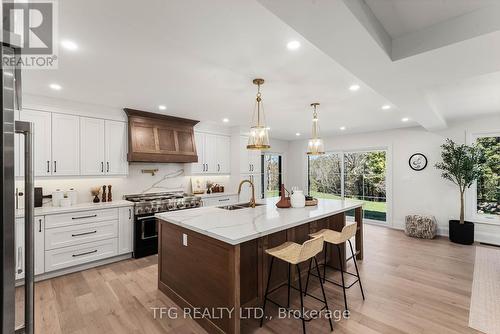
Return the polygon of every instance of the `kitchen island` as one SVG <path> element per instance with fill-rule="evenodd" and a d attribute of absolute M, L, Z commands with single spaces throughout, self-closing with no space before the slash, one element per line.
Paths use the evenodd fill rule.
<path fill-rule="evenodd" d="M 363 260 L 363 216 L 362 203 L 357 201 L 319 200 L 318 206 L 301 208 L 279 209 L 275 206 L 277 199 L 273 198 L 262 201 L 256 208 L 246 208 L 230 207 L 224 208 L 208 207 L 157 214 L 159 242 L 158 277 L 159 289 L 172 299 L 178 306 L 203 312 L 205 316 L 196 320 L 210 333 L 240 333 L 240 309 L 245 307 L 260 306 L 265 291 L 270 259 L 264 251 L 288 241 L 302 243 L 309 238 L 309 234 L 325 228 L 339 231 L 349 222 L 346 218 L 346 212 L 354 211 L 354 220 L 358 225 L 355 243 L 356 259 Z M 287 281 L 287 264 L 277 261 L 274 266 L 271 287 L 275 287 Z M 338 255 L 332 247 L 326 262 L 338 267 Z M 343 244 L 341 258 L 346 260 L 346 248 Z M 301 264 L 303 274 L 307 274 L 307 264 Z M 323 261 L 323 256 L 318 256 L 319 263 Z"/>

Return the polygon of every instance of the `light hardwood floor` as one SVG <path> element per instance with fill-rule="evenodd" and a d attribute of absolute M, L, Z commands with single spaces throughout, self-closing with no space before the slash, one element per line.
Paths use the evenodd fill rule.
<path fill-rule="evenodd" d="M 348 300 L 351 311 L 351 319 L 334 323 L 336 333 L 364 334 L 377 333 L 389 334 L 394 333 L 481 333 L 468 327 L 469 309 L 475 253 L 475 247 L 452 244 L 447 239 L 423 240 L 408 238 L 400 231 L 366 225 L 365 234 L 365 259 L 359 265 L 367 299 L 363 303 L 358 287 L 354 286 L 348 291 Z M 176 305 L 157 289 L 157 258 L 155 256 L 136 260 L 128 260 L 36 283 L 36 333 L 64 334 L 133 333 L 205 333 L 192 319 L 154 319 L 151 307 L 170 307 Z M 261 330 L 255 320 L 243 321 L 243 332 L 274 333 L 301 333 L 301 320 L 287 319 L 273 319 L 266 322 Z M 327 283 L 325 287 L 331 309 L 342 309 L 343 303 L 341 289 Z M 306 325 L 309 333 L 325 333 L 329 332 L 327 319 L 311 321 Z M 319 285 L 312 279 L 309 291 L 320 295 Z M 277 315 L 277 308 L 270 306 L 266 315 Z M 306 300 L 306 307 L 316 307 L 317 303 Z M 22 308 L 22 291 L 18 289 L 19 304 Z M 293 293 L 294 307 L 298 302 L 298 295 Z M 275 297 L 283 299 L 283 294 Z"/>

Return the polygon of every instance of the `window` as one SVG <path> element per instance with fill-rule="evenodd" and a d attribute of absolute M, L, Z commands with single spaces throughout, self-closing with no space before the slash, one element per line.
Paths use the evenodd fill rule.
<path fill-rule="evenodd" d="M 266 153 L 262 155 L 262 182 L 261 186 L 262 192 L 262 198 L 273 197 L 281 196 L 280 187 L 282 183 L 282 155 L 270 153 Z"/>
<path fill-rule="evenodd" d="M 469 207 L 473 213 L 473 218 L 477 218 L 486 221 L 500 221 L 500 133 L 487 133 L 473 136 L 473 142 L 483 148 L 486 160 L 484 166 L 483 172 L 476 184 L 471 188 L 472 196 L 470 196 L 472 200 Z"/>
<path fill-rule="evenodd" d="M 330 153 L 320 156 L 309 156 L 309 175 L 308 179 L 310 195 L 319 198 L 332 198 L 337 199 L 348 198 L 365 201 L 364 214 L 365 218 L 385 222 L 387 218 L 386 189 L 386 151 L 380 150 L 375 151 L 357 152 L 346 152 Z"/>

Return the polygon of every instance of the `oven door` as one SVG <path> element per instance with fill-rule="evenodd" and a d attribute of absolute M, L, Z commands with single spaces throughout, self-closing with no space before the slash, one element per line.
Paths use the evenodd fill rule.
<path fill-rule="evenodd" d="M 158 248 L 158 231 L 156 218 L 152 215 L 148 215 L 146 216 L 138 216 L 135 220 L 134 257 L 138 258 L 150 255 L 157 254 Z"/>

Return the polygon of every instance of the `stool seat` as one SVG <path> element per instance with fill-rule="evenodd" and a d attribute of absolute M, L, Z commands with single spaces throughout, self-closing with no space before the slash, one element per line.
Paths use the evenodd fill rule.
<path fill-rule="evenodd" d="M 299 256 L 302 249 L 302 246 L 296 243 L 292 242 L 286 242 L 273 248 L 265 250 L 266 253 L 270 255 L 292 264 L 296 264 L 299 263 Z"/>
<path fill-rule="evenodd" d="M 308 235 L 313 238 L 315 238 L 321 236 L 323 236 L 325 242 L 333 244 L 341 244 L 345 242 L 347 240 L 343 240 L 342 235 L 342 233 L 328 229 L 323 229 L 319 231 Z"/>

